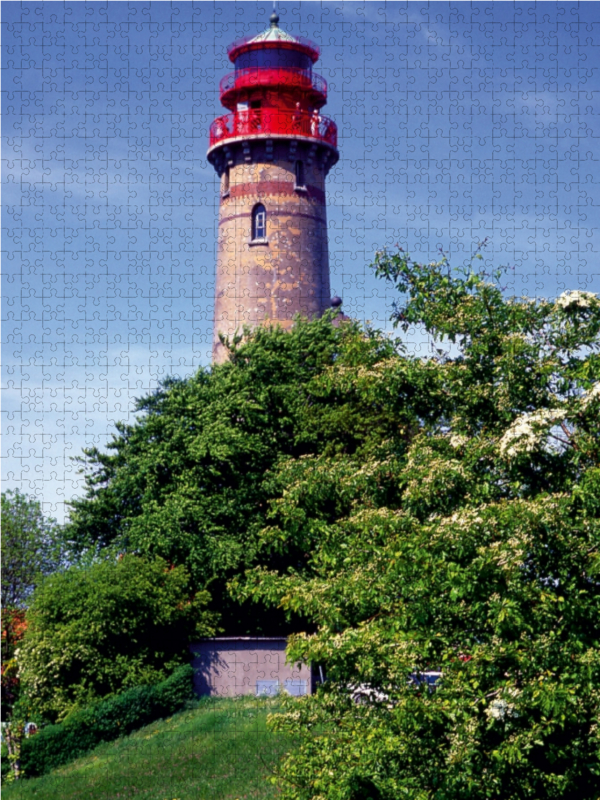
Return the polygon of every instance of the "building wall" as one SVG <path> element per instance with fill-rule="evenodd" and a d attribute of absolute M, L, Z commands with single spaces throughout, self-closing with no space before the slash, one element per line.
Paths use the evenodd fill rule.
<path fill-rule="evenodd" d="M 229 336 L 247 326 L 253 328 L 263 324 L 275 323 L 289 330 L 297 313 L 310 318 L 321 314 L 329 307 L 330 295 L 325 186 L 328 151 L 323 147 L 319 153 L 311 142 L 258 140 L 230 145 L 220 171 L 229 170 L 229 193 L 221 198 L 219 221 L 213 358 L 218 362 L 227 357 L 218 337 L 219 332 Z M 252 210 L 260 202 L 267 210 L 267 243 L 253 243 L 251 238 Z M 297 159 L 303 162 L 305 191 L 295 187 L 295 166 Z"/>
<path fill-rule="evenodd" d="M 282 637 L 276 638 L 219 638 L 200 641 L 189 645 L 193 656 L 192 664 L 195 671 L 194 682 L 195 691 L 198 696 L 235 696 L 245 694 L 255 695 L 263 691 L 270 694 L 277 688 L 275 682 L 282 689 L 288 688 L 292 694 L 312 693 L 313 688 L 310 668 L 304 665 L 289 665 L 285 663 L 286 639 Z"/>

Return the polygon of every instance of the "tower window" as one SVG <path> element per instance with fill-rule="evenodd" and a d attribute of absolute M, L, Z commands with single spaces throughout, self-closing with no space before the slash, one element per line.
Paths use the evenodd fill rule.
<path fill-rule="evenodd" d="M 304 189 L 305 185 L 304 166 L 303 161 L 297 160 L 295 163 L 295 189 Z"/>
<path fill-rule="evenodd" d="M 224 197 L 228 196 L 230 192 L 230 171 L 229 167 L 226 167 L 222 174 L 221 183 L 221 196 Z"/>
<path fill-rule="evenodd" d="M 257 240 L 266 239 L 267 233 L 266 224 L 267 216 L 265 207 L 261 204 L 259 204 L 254 207 L 252 214 L 252 240 Z"/>

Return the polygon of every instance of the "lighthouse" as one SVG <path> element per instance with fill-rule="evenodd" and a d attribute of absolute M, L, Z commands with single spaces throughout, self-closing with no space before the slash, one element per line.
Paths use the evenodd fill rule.
<path fill-rule="evenodd" d="M 325 180 L 330 169 L 339 159 L 336 124 L 320 113 L 327 100 L 327 82 L 312 69 L 320 54 L 318 46 L 305 38 L 290 35 L 279 27 L 279 16 L 273 12 L 267 31 L 234 42 L 227 50 L 235 69 L 220 81 L 220 100 L 229 113 L 213 120 L 207 157 L 220 177 L 220 194 L 215 295 L 213 361 L 218 364 L 228 357 L 219 335 L 231 336 L 247 327 L 275 324 L 289 330 L 297 314 L 313 319 L 330 306 L 330 295 Z"/>

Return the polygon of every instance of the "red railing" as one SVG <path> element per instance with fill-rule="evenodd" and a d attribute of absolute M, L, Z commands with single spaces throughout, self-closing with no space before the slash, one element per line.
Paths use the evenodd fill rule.
<path fill-rule="evenodd" d="M 331 119 L 322 116 L 300 111 L 264 108 L 257 110 L 250 109 L 245 111 L 240 111 L 217 118 L 210 127 L 210 147 L 224 140 L 240 136 L 263 135 L 274 134 L 311 137 L 337 147 L 337 126 Z"/>
<path fill-rule="evenodd" d="M 327 84 L 324 78 L 318 74 L 301 68 L 283 67 L 271 68 L 267 67 L 257 68 L 240 69 L 229 73 L 221 80 L 219 88 L 221 97 L 226 93 L 232 90 L 268 85 L 275 86 L 290 86 L 314 90 L 327 98 Z"/>
<path fill-rule="evenodd" d="M 320 54 L 320 47 L 312 41 L 302 36 L 293 36 L 294 41 L 278 40 L 260 40 L 254 43 L 252 39 L 256 39 L 256 33 L 239 39 L 228 46 L 227 51 L 229 57 L 234 51 L 242 47 L 253 43 L 257 45 L 264 45 L 266 41 L 268 46 L 281 47 L 289 47 L 298 44 L 313 51 L 318 58 Z"/>

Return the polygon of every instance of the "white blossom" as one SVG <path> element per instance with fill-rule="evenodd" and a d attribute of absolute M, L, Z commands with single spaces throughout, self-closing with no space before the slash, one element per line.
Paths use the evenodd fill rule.
<path fill-rule="evenodd" d="M 596 382 L 588 392 L 585 392 L 581 399 L 581 406 L 585 408 L 589 405 L 592 401 L 600 399 L 600 382 Z"/>
<path fill-rule="evenodd" d="M 351 693 L 351 697 L 354 702 L 360 705 L 376 702 L 382 702 L 389 701 L 389 695 L 384 692 L 378 690 L 365 683 L 357 684 L 348 684 L 348 688 Z"/>
<path fill-rule="evenodd" d="M 515 706 L 502 699 L 494 699 L 489 705 L 485 712 L 487 716 L 495 720 L 504 721 L 508 717 L 512 717 L 514 718 L 519 716 L 518 712 L 515 711 Z"/>
<path fill-rule="evenodd" d="M 449 439 L 450 445 L 454 448 L 458 448 L 462 447 L 467 444 L 469 440 L 466 436 L 459 434 L 452 434 Z"/>
<path fill-rule="evenodd" d="M 563 409 L 543 409 L 538 411 L 524 414 L 516 419 L 502 437 L 499 444 L 501 454 L 508 457 L 514 456 L 521 452 L 530 452 L 534 450 L 541 438 L 554 423 L 565 418 L 567 412 Z"/>
<path fill-rule="evenodd" d="M 567 308 L 571 307 L 586 308 L 591 306 L 597 300 L 597 296 L 595 293 L 577 290 L 563 292 L 557 300 L 556 303 L 560 308 Z"/>

